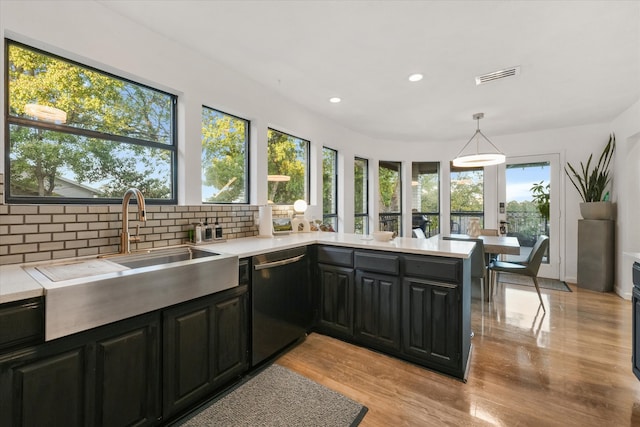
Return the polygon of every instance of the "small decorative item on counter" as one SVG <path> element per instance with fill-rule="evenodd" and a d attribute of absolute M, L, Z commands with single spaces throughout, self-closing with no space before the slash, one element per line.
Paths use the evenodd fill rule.
<path fill-rule="evenodd" d="M 204 236 L 203 240 L 206 241 L 212 241 L 213 239 L 213 229 L 209 223 L 208 222 L 208 218 L 205 218 L 204 229 Z"/>
<path fill-rule="evenodd" d="M 203 226 L 202 221 L 195 226 L 194 240 L 194 244 L 195 242 L 197 244 L 202 242 L 203 228 Z"/>
<path fill-rule="evenodd" d="M 323 224 L 321 220 L 313 220 L 310 224 L 310 231 L 336 232 L 331 224 Z"/>
<path fill-rule="evenodd" d="M 375 231 L 372 233 L 372 237 L 377 241 L 386 242 L 392 240 L 395 236 L 395 232 L 391 231 Z"/>
<path fill-rule="evenodd" d="M 480 225 L 480 221 L 478 217 L 473 217 L 469 218 L 469 227 L 468 225 L 467 233 L 470 237 L 475 238 L 479 236 L 481 231 Z"/>
<path fill-rule="evenodd" d="M 219 240 L 223 238 L 223 232 L 222 227 L 219 223 L 218 221 L 218 217 L 217 216 L 215 221 L 214 228 L 214 238 L 217 240 Z"/>

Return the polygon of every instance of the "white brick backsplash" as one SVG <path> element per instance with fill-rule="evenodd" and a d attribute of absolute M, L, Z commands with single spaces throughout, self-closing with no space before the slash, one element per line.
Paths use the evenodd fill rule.
<path fill-rule="evenodd" d="M 121 230 L 122 205 L 10 205 L 0 204 L 0 265 L 17 264 L 25 262 L 44 261 L 72 257 L 114 253 L 119 250 L 119 238 Z M 223 228 L 223 238 L 231 239 L 256 235 L 258 231 L 254 219 L 258 211 L 258 206 L 242 205 L 200 205 L 184 206 L 146 205 L 147 219 L 146 223 L 138 222 L 135 206 L 130 206 L 130 232 L 135 232 L 136 225 L 140 224 L 141 243 L 133 244 L 133 249 L 148 249 L 181 244 L 187 241 L 189 229 L 196 223 L 207 218 L 212 225 L 217 217 Z M 279 211 L 287 212 L 292 209 L 289 205 L 278 209 L 274 208 L 274 217 Z M 0 197 L 4 188 L 0 184 Z M 0 173 L 0 181 L 4 177 Z"/>

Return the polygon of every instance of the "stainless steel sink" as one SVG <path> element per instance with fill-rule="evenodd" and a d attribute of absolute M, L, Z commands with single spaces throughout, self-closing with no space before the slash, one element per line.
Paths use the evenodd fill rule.
<path fill-rule="evenodd" d="M 138 268 L 157 265 L 168 264 L 176 262 L 215 256 L 220 254 L 194 248 L 189 246 L 181 246 L 172 248 L 152 250 L 147 252 L 113 256 L 114 257 L 105 258 L 117 264 L 131 268 Z"/>
<path fill-rule="evenodd" d="M 142 253 L 87 258 L 55 263 L 45 263 L 24 269 L 45 288 L 45 339 L 50 340 L 124 319 L 225 290 L 238 285 L 238 256 L 222 254 L 188 246 L 179 246 L 153 250 Z"/>

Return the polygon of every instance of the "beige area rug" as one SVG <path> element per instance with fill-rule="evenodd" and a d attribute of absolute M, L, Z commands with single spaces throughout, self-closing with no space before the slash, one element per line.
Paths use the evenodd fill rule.
<path fill-rule="evenodd" d="M 297 426 L 306 427 L 356 427 L 368 411 L 366 407 L 342 395 L 277 364 L 273 364 L 233 389 L 227 394 L 205 405 L 194 413 L 179 421 L 174 426 L 207 427 L 211 426 L 238 427 L 284 427 Z"/>

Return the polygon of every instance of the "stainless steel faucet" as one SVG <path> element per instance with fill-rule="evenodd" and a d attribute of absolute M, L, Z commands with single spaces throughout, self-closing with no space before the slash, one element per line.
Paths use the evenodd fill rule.
<path fill-rule="evenodd" d="M 120 254 L 126 254 L 130 253 L 130 245 L 131 237 L 129 231 L 129 219 L 128 208 L 129 202 L 132 196 L 136 197 L 138 208 L 138 217 L 139 221 L 146 222 L 145 200 L 140 190 L 136 188 L 130 188 L 125 193 L 123 197 L 122 208 L 122 225 Z"/>

